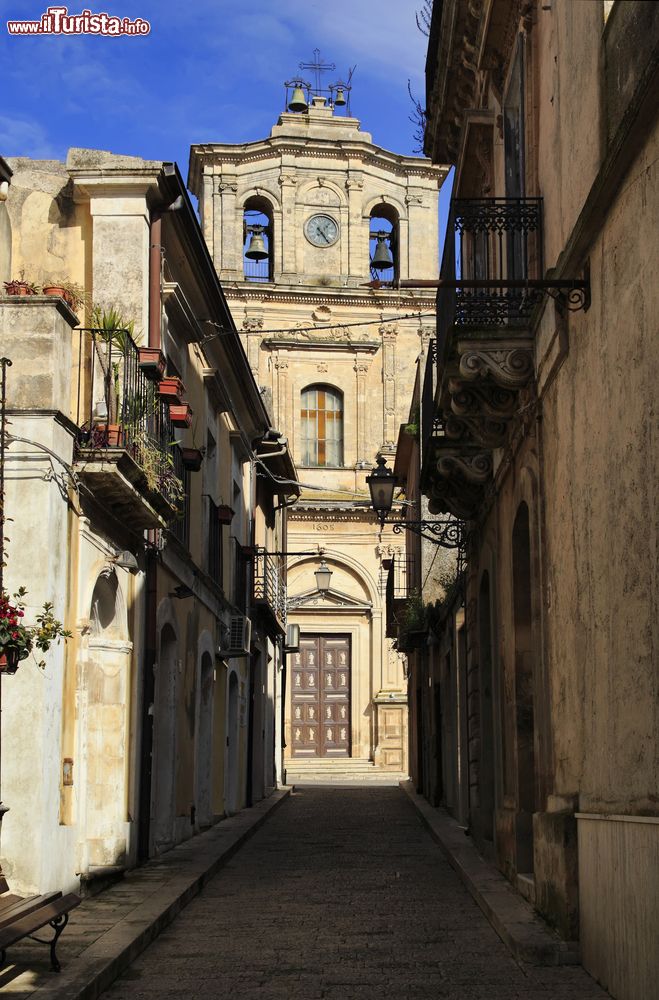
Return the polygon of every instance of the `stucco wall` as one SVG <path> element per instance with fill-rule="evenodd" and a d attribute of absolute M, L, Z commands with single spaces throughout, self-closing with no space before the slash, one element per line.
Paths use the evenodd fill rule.
<path fill-rule="evenodd" d="M 593 303 L 589 311 L 570 317 L 568 356 L 543 400 L 546 561 L 546 638 L 552 684 L 557 790 L 562 793 L 580 792 L 580 808 L 589 811 L 641 811 L 657 809 L 654 795 L 659 784 L 655 750 L 659 705 L 655 667 L 657 654 L 657 466 L 655 398 L 659 372 L 655 337 L 651 335 L 659 308 L 656 225 L 648 206 L 657 203 L 659 129 L 655 129 L 615 199 L 590 254 Z"/>

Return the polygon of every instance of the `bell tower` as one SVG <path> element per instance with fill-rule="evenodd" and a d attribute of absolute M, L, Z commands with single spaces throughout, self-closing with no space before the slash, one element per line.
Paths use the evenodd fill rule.
<path fill-rule="evenodd" d="M 400 155 L 376 145 L 352 113 L 353 73 L 326 84 L 323 78 L 336 70 L 315 51 L 313 62 L 299 64 L 300 73 L 285 83 L 285 106 L 268 138 L 243 144 L 200 144 L 191 148 L 189 187 L 198 198 L 206 239 L 257 380 L 271 404 L 274 426 L 289 439 L 304 491 L 289 513 L 288 549 L 292 552 L 321 548 L 332 574 L 330 590 L 318 591 L 314 577 L 318 556 L 291 557 L 288 572 L 289 621 L 301 625 L 301 652 L 291 654 L 286 742 L 290 770 L 348 757 L 366 767 L 406 772 L 406 688 L 403 659 L 385 636 L 383 563 L 402 549 L 401 537 L 380 526 L 370 507 L 365 479 L 379 454 L 392 458 L 401 425 L 408 421 L 418 355 L 425 350 L 434 327 L 435 295 L 423 290 L 371 289 L 369 280 L 438 277 L 438 191 L 447 171 L 423 158 Z"/>

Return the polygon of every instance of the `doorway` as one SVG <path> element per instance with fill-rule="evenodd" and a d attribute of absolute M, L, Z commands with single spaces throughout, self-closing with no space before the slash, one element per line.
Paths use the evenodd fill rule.
<path fill-rule="evenodd" d="M 292 675 L 292 756 L 297 757 L 345 758 L 351 756 L 351 715 L 350 711 L 351 677 L 350 637 L 346 636 L 327 637 L 319 636 L 307 636 L 300 639 L 300 652 L 295 654 Z"/>

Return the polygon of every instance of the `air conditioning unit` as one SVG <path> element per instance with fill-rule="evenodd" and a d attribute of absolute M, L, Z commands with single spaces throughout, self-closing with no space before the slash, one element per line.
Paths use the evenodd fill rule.
<path fill-rule="evenodd" d="M 251 623 L 250 619 L 242 615 L 232 615 L 230 618 L 229 627 L 222 640 L 222 646 L 218 651 L 221 656 L 230 657 L 246 656 L 250 654 L 251 632 Z"/>

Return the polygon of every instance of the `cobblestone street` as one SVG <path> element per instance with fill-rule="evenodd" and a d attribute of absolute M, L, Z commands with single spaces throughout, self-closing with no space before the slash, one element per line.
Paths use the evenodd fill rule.
<path fill-rule="evenodd" d="M 521 967 L 511 956 L 418 819 L 403 793 L 397 787 L 300 787 L 181 914 L 104 995 L 109 1000 L 179 997 L 190 999 L 216 997 L 267 1000 L 369 1000 L 415 998 L 442 1000 L 599 1000 L 607 996 L 580 967 Z"/>

